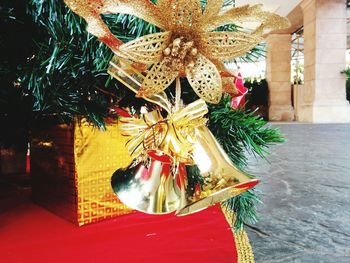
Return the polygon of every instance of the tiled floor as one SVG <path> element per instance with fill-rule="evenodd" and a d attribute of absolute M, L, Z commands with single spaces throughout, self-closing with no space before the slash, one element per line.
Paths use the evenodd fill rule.
<path fill-rule="evenodd" d="M 247 229 L 255 252 L 256 263 L 292 262 L 313 263 L 323 262 L 328 263 L 350 263 L 350 125 L 278 124 L 288 141 L 282 145 L 271 147 L 272 154 L 268 159 L 270 164 L 265 161 L 253 162 L 249 170 L 263 179 L 259 189 L 263 190 L 262 195 L 264 204 L 260 206 L 261 219 L 255 229 Z"/>

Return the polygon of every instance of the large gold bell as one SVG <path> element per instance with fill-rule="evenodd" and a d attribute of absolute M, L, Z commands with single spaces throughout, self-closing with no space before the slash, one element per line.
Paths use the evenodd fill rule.
<path fill-rule="evenodd" d="M 227 155 L 208 128 L 203 126 L 196 129 L 196 141 L 194 144 L 193 158 L 195 163 L 198 167 L 202 176 L 204 177 L 204 183 L 201 190 L 192 192 L 191 194 L 186 193 L 186 197 L 182 201 L 181 208 L 177 211 L 176 215 L 181 216 L 197 212 L 210 206 L 238 195 L 254 187 L 260 181 L 252 178 L 234 166 Z"/>
<path fill-rule="evenodd" d="M 112 177 L 112 187 L 115 193 L 123 203 L 133 209 L 150 214 L 165 214 L 173 212 L 179 209 L 182 191 L 183 187 L 179 183 L 184 181 L 178 179 L 179 171 L 183 171 L 178 169 L 175 176 L 171 164 L 171 160 L 167 155 L 150 152 L 148 165 L 141 164 L 136 168 L 136 172 L 127 174 L 126 170 L 117 170 Z M 180 175 L 183 177 L 186 175 Z"/>

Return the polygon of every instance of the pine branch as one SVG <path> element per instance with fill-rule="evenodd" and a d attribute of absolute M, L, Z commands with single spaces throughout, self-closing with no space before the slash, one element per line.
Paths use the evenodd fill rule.
<path fill-rule="evenodd" d="M 28 12 L 38 26 L 37 48 L 32 59 L 26 67 L 26 73 L 23 78 L 23 84 L 35 97 L 34 110 L 41 114 L 59 113 L 68 121 L 77 116 L 84 116 L 97 125 L 102 127 L 111 103 L 121 102 L 121 96 L 131 94 L 126 91 L 124 86 L 110 78 L 106 72 L 110 60 L 114 54 L 108 48 L 85 30 L 86 24 L 82 19 L 70 11 L 62 2 L 52 1 L 30 0 L 28 7 Z M 155 30 L 143 21 L 124 16 L 124 21 L 127 25 L 123 25 L 121 21 L 123 17 L 116 15 L 109 15 L 105 17 L 106 22 L 117 37 L 131 40 L 140 35 L 147 34 Z M 129 100 L 129 105 L 136 101 L 140 104 L 144 103 L 143 100 L 136 100 L 133 94 L 123 100 Z M 123 29 L 128 25 L 138 29 L 136 33 L 132 32 L 128 33 Z M 107 94 L 115 94 L 113 97 Z"/>
<path fill-rule="evenodd" d="M 242 229 L 245 224 L 255 224 L 259 219 L 257 211 L 256 206 L 262 202 L 254 189 L 243 193 L 236 197 L 223 202 L 223 205 L 226 210 L 234 214 L 233 220 L 232 224 L 235 230 L 238 231 Z"/>
<path fill-rule="evenodd" d="M 284 140 L 278 129 L 267 126 L 265 121 L 259 117 L 254 116 L 254 112 L 244 112 L 240 110 L 233 110 L 230 104 L 230 97 L 226 96 L 219 105 L 210 107 L 209 122 L 209 127 L 217 139 L 231 159 L 234 164 L 243 169 L 247 166 L 248 156 L 253 155 L 263 158 L 269 153 L 268 148 L 270 145 L 283 142 Z M 241 229 L 244 224 L 250 224 L 255 223 L 258 219 L 256 205 L 261 202 L 254 189 L 242 194 L 223 203 L 226 208 L 235 214 L 235 219 L 234 226 L 236 230 Z"/>
<path fill-rule="evenodd" d="M 254 112 L 244 112 L 240 110 L 233 110 L 230 104 L 231 96 L 226 96 L 219 105 L 210 105 L 209 128 L 228 154 L 233 162 L 240 167 L 243 168 L 247 165 L 247 158 L 245 151 L 256 156 L 263 157 L 268 153 L 268 147 L 272 144 L 284 142 L 284 140 L 278 129 L 268 127 L 266 122 L 260 116 L 254 116 Z"/>

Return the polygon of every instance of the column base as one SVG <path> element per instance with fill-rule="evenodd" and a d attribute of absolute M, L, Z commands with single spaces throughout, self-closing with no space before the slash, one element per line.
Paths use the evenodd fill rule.
<path fill-rule="evenodd" d="M 298 114 L 299 115 L 297 121 L 303 122 L 320 123 L 350 123 L 350 105 L 341 105 L 337 106 L 333 105 L 305 105 L 301 107 L 301 108 Z"/>
<path fill-rule="evenodd" d="M 269 120 L 272 121 L 294 121 L 295 117 L 294 112 L 294 110 L 292 106 L 279 105 L 269 106 Z"/>

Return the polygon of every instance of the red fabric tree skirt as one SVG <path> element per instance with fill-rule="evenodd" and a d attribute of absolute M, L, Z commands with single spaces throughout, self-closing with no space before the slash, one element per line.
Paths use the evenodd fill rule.
<path fill-rule="evenodd" d="M 233 236 L 224 216 L 219 207 L 213 207 L 196 214 L 184 217 L 176 217 L 171 215 L 161 216 L 153 216 L 140 213 L 132 214 L 90 225 L 78 227 L 54 215 L 29 201 L 25 201 L 10 208 L 6 205 L 6 211 L 0 207 L 0 262 L 33 262 L 37 263 L 44 262 L 62 262 L 66 263 L 75 262 L 111 262 L 116 263 L 121 262 L 125 263 L 134 262 L 160 262 L 164 263 L 181 262 L 197 262 L 201 263 L 210 262 L 237 262 L 237 256 Z"/>

